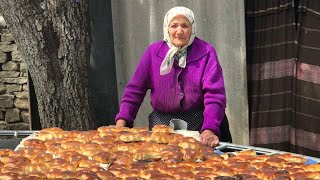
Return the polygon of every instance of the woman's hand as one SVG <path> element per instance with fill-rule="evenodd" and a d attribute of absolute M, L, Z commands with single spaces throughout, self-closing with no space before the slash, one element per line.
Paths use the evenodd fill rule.
<path fill-rule="evenodd" d="M 200 135 L 200 140 L 202 144 L 212 147 L 216 147 L 219 143 L 219 138 L 210 130 L 204 130 Z"/>
<path fill-rule="evenodd" d="M 122 119 L 118 119 L 116 123 L 116 127 L 125 127 L 126 125 L 126 121 Z"/>

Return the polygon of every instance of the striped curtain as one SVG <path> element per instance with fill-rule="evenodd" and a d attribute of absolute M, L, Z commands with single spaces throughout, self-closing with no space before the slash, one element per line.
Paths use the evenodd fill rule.
<path fill-rule="evenodd" d="M 246 28 L 247 50 L 248 83 L 250 138 L 250 145 L 316 156 L 320 156 L 320 118 L 320 110 L 316 111 L 320 102 L 320 75 L 319 66 L 316 60 L 319 50 L 319 45 L 320 27 L 314 27 L 320 24 L 320 17 L 310 13 L 320 11 L 311 8 L 308 6 L 317 6 L 309 2 L 317 2 L 320 8 L 318 0 L 307 0 L 299 2 L 298 0 L 246 0 Z"/>

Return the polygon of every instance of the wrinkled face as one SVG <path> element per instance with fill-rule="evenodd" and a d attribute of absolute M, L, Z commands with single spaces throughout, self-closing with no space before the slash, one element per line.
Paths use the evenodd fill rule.
<path fill-rule="evenodd" d="M 178 47 L 183 47 L 183 46 L 188 44 L 191 35 L 192 29 L 192 27 L 190 23 L 186 17 L 182 15 L 176 15 L 172 20 L 169 25 L 168 32 L 169 30 L 169 36 L 172 44 Z"/>

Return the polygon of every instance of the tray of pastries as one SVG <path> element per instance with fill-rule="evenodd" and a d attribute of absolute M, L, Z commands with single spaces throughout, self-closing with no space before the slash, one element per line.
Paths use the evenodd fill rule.
<path fill-rule="evenodd" d="M 151 131 L 144 127 L 126 128 L 128 127 L 118 128 L 114 126 L 105 126 L 89 131 L 65 131 L 57 127 L 47 128 L 33 134 L 22 140 L 15 150 L 0 149 L 0 179 L 93 179 L 172 179 L 297 179 L 301 178 L 320 179 L 320 164 L 306 164 L 307 159 L 303 157 L 289 153 L 266 155 L 260 155 L 254 150 L 244 150 L 233 153 L 227 153 L 217 154 L 212 148 L 202 145 L 199 141 L 197 133 L 193 132 L 176 133 L 172 128 L 157 124 Z"/>

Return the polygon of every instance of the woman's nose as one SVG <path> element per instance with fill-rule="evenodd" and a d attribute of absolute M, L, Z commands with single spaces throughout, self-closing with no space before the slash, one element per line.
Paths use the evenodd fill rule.
<path fill-rule="evenodd" d="M 177 29 L 177 34 L 182 34 L 183 32 L 182 28 L 179 26 Z"/>

